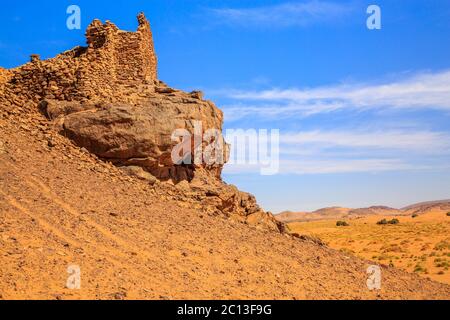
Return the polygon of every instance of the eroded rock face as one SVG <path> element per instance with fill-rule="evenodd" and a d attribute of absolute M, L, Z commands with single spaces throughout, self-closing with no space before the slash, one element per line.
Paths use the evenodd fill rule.
<path fill-rule="evenodd" d="M 139 105 L 70 102 L 47 100 L 41 102 L 40 109 L 55 125 L 58 130 L 77 144 L 100 158 L 123 168 L 129 175 L 155 183 L 153 177 L 161 181 L 172 181 L 176 186 L 176 198 L 188 202 L 200 202 L 204 211 L 213 214 L 224 214 L 238 222 L 247 223 L 269 230 L 280 231 L 283 227 L 281 223 L 275 220 L 272 214 L 264 212 L 258 205 L 254 196 L 239 190 L 234 186 L 225 184 L 221 179 L 222 164 L 210 166 L 204 165 L 177 165 L 173 163 L 171 154 L 176 143 L 170 138 L 175 129 L 185 129 L 190 132 L 194 132 L 193 121 L 200 121 L 204 130 L 212 128 L 222 129 L 222 112 L 210 102 L 201 100 L 201 94 L 196 91 L 194 99 L 191 94 L 176 91 L 167 87 L 163 91 L 160 86 L 159 93 L 153 92 Z"/>
<path fill-rule="evenodd" d="M 99 157 L 120 166 L 140 166 L 160 180 L 172 180 L 177 183 L 183 180 L 192 181 L 195 169 L 200 166 L 213 173 L 216 178 L 220 179 L 223 163 L 211 165 L 193 165 L 195 159 L 191 159 L 192 164 L 176 165 L 172 159 L 172 152 L 179 140 L 172 140 L 172 135 L 176 129 L 184 129 L 193 134 L 195 125 L 201 124 L 201 133 L 209 129 L 222 130 L 223 114 L 215 105 L 208 101 L 200 100 L 197 92 L 194 99 L 191 94 L 168 90 L 170 94 L 151 93 L 138 104 L 133 105 L 125 103 L 94 104 L 87 102 L 69 102 L 50 100 L 45 100 L 40 103 L 41 111 L 51 120 L 58 124 L 61 133 L 71 139 L 79 146 L 85 148 Z M 225 154 L 227 149 L 222 150 Z"/>
<path fill-rule="evenodd" d="M 195 173 L 193 180 L 188 184 L 181 183 L 176 185 L 179 193 L 175 195 L 175 199 L 181 199 L 186 202 L 195 205 L 195 203 L 200 203 L 204 211 L 214 215 L 225 215 L 231 219 L 241 223 L 246 223 L 262 229 L 280 232 L 286 232 L 287 228 L 284 224 L 276 220 L 272 214 L 264 211 L 258 205 L 255 197 L 248 193 L 240 191 L 237 187 L 225 183 L 211 176 L 211 173 L 200 167 Z"/>
<path fill-rule="evenodd" d="M 262 210 L 258 205 L 254 196 L 225 183 L 221 179 L 222 164 L 210 166 L 202 165 L 178 165 L 173 163 L 171 154 L 176 143 L 170 138 L 174 129 L 185 129 L 190 132 L 194 131 L 193 122 L 201 120 L 204 130 L 211 128 L 222 128 L 222 113 L 210 102 L 197 99 L 192 100 L 189 94 L 166 90 L 165 95 L 169 92 L 174 95 L 169 97 L 154 93 L 142 105 L 87 103 L 47 100 L 40 102 L 40 109 L 54 124 L 59 131 L 78 145 L 101 158 L 123 168 L 124 172 L 140 179 L 149 181 L 151 185 L 155 185 L 155 180 L 172 182 L 176 185 L 174 198 L 193 204 L 200 202 L 203 210 L 211 214 L 220 214 L 225 215 L 239 222 L 246 223 L 270 230 L 279 231 L 283 230 L 283 225 L 274 219 L 273 215 Z"/>

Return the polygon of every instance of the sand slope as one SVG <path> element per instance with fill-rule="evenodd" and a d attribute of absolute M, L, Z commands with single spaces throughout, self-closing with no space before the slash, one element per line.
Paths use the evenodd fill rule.
<path fill-rule="evenodd" d="M 381 292 L 370 292 L 366 286 L 366 269 L 371 263 L 310 242 L 297 240 L 274 232 L 262 231 L 222 216 L 210 216 L 180 201 L 173 200 L 156 187 L 152 187 L 142 181 L 128 177 L 111 165 L 100 162 L 48 128 L 46 120 L 38 114 L 9 115 L 0 114 L 0 298 L 7 299 L 227 299 L 231 298 L 256 299 L 449 299 L 450 286 L 429 281 L 393 268 L 383 267 L 383 287 Z M 66 290 L 67 267 L 73 264 L 81 267 L 81 290 Z"/>

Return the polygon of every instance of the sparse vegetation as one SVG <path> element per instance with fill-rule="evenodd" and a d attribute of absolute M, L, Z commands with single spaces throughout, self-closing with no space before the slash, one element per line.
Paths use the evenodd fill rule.
<path fill-rule="evenodd" d="M 412 218 L 416 218 L 420 216 L 418 214 L 414 214 L 413 213 Z"/>
<path fill-rule="evenodd" d="M 377 225 L 396 225 L 400 223 L 401 222 L 397 219 L 395 218 L 393 219 L 388 221 L 387 219 L 383 219 L 377 222 Z"/>
<path fill-rule="evenodd" d="M 418 213 L 419 219 L 411 219 L 413 212 L 408 216 L 370 216 L 359 219 L 352 219 L 340 218 L 336 220 L 292 223 L 290 225 L 294 231 L 303 234 L 313 234 L 324 240 L 331 247 L 347 254 L 352 253 L 357 256 L 386 265 L 393 265 L 397 268 L 425 277 L 429 277 L 434 280 L 450 284 L 450 235 L 450 222 L 445 214 L 447 210 L 442 212 L 437 210 L 430 213 Z M 350 223 L 351 227 L 336 227 L 338 221 Z"/>
<path fill-rule="evenodd" d="M 445 259 L 439 258 L 438 258 L 434 260 L 435 266 L 438 268 L 442 268 L 446 270 L 449 270 L 450 266 L 450 262 Z"/>
<path fill-rule="evenodd" d="M 337 221 L 336 226 L 339 227 L 347 227 L 351 225 L 345 221 Z"/>
<path fill-rule="evenodd" d="M 381 248 L 382 251 L 383 249 L 383 252 L 393 252 L 400 253 L 404 252 L 404 251 L 400 245 L 393 243 L 392 244 L 386 245 Z"/>
<path fill-rule="evenodd" d="M 417 264 L 414 269 L 414 272 L 417 273 L 423 273 L 427 274 L 428 272 L 427 268 L 426 268 L 422 265 L 421 264 Z"/>
<path fill-rule="evenodd" d="M 434 249 L 438 251 L 450 250 L 450 243 L 446 241 L 442 241 L 436 244 Z"/>
<path fill-rule="evenodd" d="M 387 219 L 383 219 L 379 221 L 378 220 L 377 225 L 387 225 L 388 223 Z"/>
<path fill-rule="evenodd" d="M 341 252 L 347 255 L 355 255 L 355 252 L 354 251 L 350 249 L 343 248 L 339 250 Z"/>
<path fill-rule="evenodd" d="M 449 217 L 450 217 L 450 211 L 449 213 L 448 211 L 446 215 Z"/>

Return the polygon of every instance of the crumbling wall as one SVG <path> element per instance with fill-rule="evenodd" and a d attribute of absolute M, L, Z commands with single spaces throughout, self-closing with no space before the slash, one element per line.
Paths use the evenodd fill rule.
<path fill-rule="evenodd" d="M 124 91 L 123 87 L 132 84 L 145 84 L 152 85 L 157 79 L 157 61 L 155 53 L 150 25 L 144 15 L 140 14 L 138 18 L 139 26 L 137 32 L 128 32 L 120 30 L 112 22 L 103 23 L 96 19 L 87 27 L 86 35 L 88 47 L 77 47 L 46 61 L 41 61 L 37 55 L 32 55 L 30 62 L 18 68 L 10 70 L 0 70 L 0 83 L 4 82 L 16 95 L 24 95 L 36 102 L 45 99 L 51 99 L 67 101 L 80 100 L 91 100 L 114 101 Z"/>
<path fill-rule="evenodd" d="M 142 65 L 144 78 L 148 81 L 156 80 L 158 78 L 157 65 L 157 58 L 154 47 L 153 37 L 149 21 L 145 17 L 145 15 L 141 13 L 138 17 L 139 26 L 137 32 L 140 37 L 139 45 L 140 45 Z"/>
<path fill-rule="evenodd" d="M 92 52 L 96 55 L 96 60 L 100 63 L 107 63 L 109 67 L 109 76 L 115 80 L 140 81 L 153 81 L 157 80 L 157 62 L 150 25 L 142 12 L 138 17 L 139 26 L 136 32 L 129 32 L 120 30 L 113 24 L 109 22 L 102 24 L 99 20 L 95 20 L 88 28 L 86 34 L 89 47 L 88 54 Z"/>

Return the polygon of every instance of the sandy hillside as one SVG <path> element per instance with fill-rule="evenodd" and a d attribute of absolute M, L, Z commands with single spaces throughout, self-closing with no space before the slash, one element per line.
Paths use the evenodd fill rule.
<path fill-rule="evenodd" d="M 383 290 L 379 293 L 369 292 L 366 286 L 366 269 L 370 263 L 309 242 L 295 239 L 270 231 L 262 231 L 220 216 L 211 216 L 188 207 L 182 202 L 170 200 L 157 188 L 139 180 L 129 178 L 113 166 L 100 162 L 48 128 L 46 120 L 38 114 L 16 117 L 3 115 L 0 122 L 1 151 L 0 162 L 0 294 L 3 299 L 41 298 L 46 299 L 113 298 L 166 299 L 244 298 L 311 299 L 365 299 L 450 298 L 450 287 L 423 279 L 418 276 L 387 267 L 383 269 Z M 82 287 L 79 291 L 66 289 L 67 267 L 72 264 L 80 265 L 82 272 Z"/>

